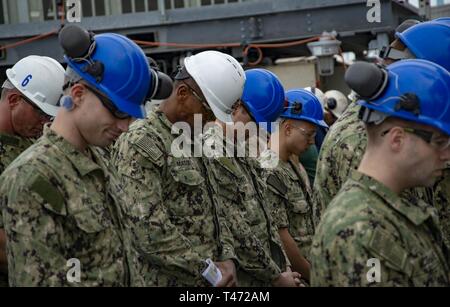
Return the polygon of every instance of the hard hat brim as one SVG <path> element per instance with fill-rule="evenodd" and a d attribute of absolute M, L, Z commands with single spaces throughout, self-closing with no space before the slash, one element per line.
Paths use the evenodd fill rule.
<path fill-rule="evenodd" d="M 29 92 L 27 91 L 22 90 L 18 83 L 14 78 L 12 74 L 12 69 L 7 69 L 6 74 L 8 79 L 14 87 L 17 90 L 36 105 L 44 112 L 48 115 L 52 117 L 55 117 L 59 111 L 60 107 L 51 105 L 49 104 L 40 102 L 35 99 L 35 97 L 31 96 Z"/>

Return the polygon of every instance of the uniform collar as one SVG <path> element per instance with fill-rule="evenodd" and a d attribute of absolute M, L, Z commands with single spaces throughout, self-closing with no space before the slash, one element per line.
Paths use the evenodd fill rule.
<path fill-rule="evenodd" d="M 66 158 L 70 160 L 75 169 L 78 171 L 81 176 L 85 176 L 90 173 L 98 170 L 102 171 L 101 167 L 93 161 L 91 157 L 95 158 L 96 154 L 93 148 L 88 147 L 88 151 L 89 157 L 82 153 L 66 140 L 55 132 L 51 130 L 49 126 L 45 126 L 44 131 L 43 138 L 47 139 L 50 143 L 54 145 L 63 153 Z"/>
<path fill-rule="evenodd" d="M 390 207 L 404 216 L 417 226 L 418 226 L 425 222 L 428 218 L 432 217 L 430 211 L 427 204 L 420 200 L 419 200 L 417 204 L 408 203 L 402 200 L 402 198 L 400 197 L 384 185 L 373 178 L 359 172 L 355 171 L 352 175 L 351 179 L 359 185 L 363 186 L 368 189 L 373 193 L 377 195 L 383 199 Z"/>
<path fill-rule="evenodd" d="M 173 123 L 171 123 L 169 119 L 167 117 L 165 113 L 158 108 L 154 111 L 156 116 L 160 121 L 165 128 L 170 131 L 172 130 Z"/>

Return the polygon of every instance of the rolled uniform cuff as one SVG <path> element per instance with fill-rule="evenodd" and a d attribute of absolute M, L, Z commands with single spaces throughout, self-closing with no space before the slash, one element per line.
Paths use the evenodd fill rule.
<path fill-rule="evenodd" d="M 225 247 L 224 248 L 222 254 L 219 256 L 218 261 L 223 262 L 223 261 L 232 260 L 237 268 L 240 266 L 238 259 L 233 249 Z"/>

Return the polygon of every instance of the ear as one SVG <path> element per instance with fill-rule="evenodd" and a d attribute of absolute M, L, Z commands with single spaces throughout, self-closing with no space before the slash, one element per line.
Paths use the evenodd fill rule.
<path fill-rule="evenodd" d="M 11 110 L 12 110 L 18 107 L 22 100 L 20 94 L 16 92 L 12 91 L 7 97 L 8 104 Z"/>
<path fill-rule="evenodd" d="M 397 153 L 400 152 L 404 148 L 406 140 L 406 135 L 405 131 L 401 128 L 400 127 L 396 127 L 392 129 L 392 130 L 389 134 L 389 143 L 391 150 Z"/>
<path fill-rule="evenodd" d="M 70 95 L 72 98 L 74 107 L 77 107 L 81 105 L 84 99 L 84 95 L 86 94 L 86 89 L 83 85 L 79 84 L 74 84 L 76 85 L 72 86 L 70 93 Z"/>
<path fill-rule="evenodd" d="M 186 101 L 189 96 L 189 92 L 187 86 L 183 84 L 179 84 L 176 90 L 177 97 L 179 101 Z"/>
<path fill-rule="evenodd" d="M 288 119 L 287 122 L 286 120 L 283 124 L 282 130 L 283 129 L 286 136 L 290 136 L 292 133 L 292 126 Z"/>

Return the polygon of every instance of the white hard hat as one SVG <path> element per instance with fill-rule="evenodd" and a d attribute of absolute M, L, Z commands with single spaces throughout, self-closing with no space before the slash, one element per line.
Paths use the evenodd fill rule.
<path fill-rule="evenodd" d="M 316 96 L 319 100 L 322 106 L 323 108 L 324 106 L 324 100 L 325 96 L 323 92 L 323 91 L 318 88 L 314 87 L 308 87 L 304 89 L 310 92 Z"/>
<path fill-rule="evenodd" d="M 331 90 L 325 93 L 325 109 L 332 113 L 336 118 L 339 118 L 344 112 L 347 108 L 349 104 L 349 102 L 347 98 L 342 92 L 335 90 Z"/>
<path fill-rule="evenodd" d="M 217 119 L 223 122 L 228 123 L 232 122 L 232 107 L 242 96 L 246 79 L 244 70 L 237 60 L 231 56 L 217 51 L 206 51 L 187 58 L 183 61 L 187 71 L 197 84 L 201 90 L 214 113 Z"/>
<path fill-rule="evenodd" d="M 33 55 L 22 59 L 11 68 L 6 71 L 7 78 L 14 86 L 20 92 L 39 107 L 42 111 L 51 116 L 56 116 L 59 107 L 57 105 L 63 93 L 64 77 L 64 68 L 54 59 L 47 57 Z"/>

